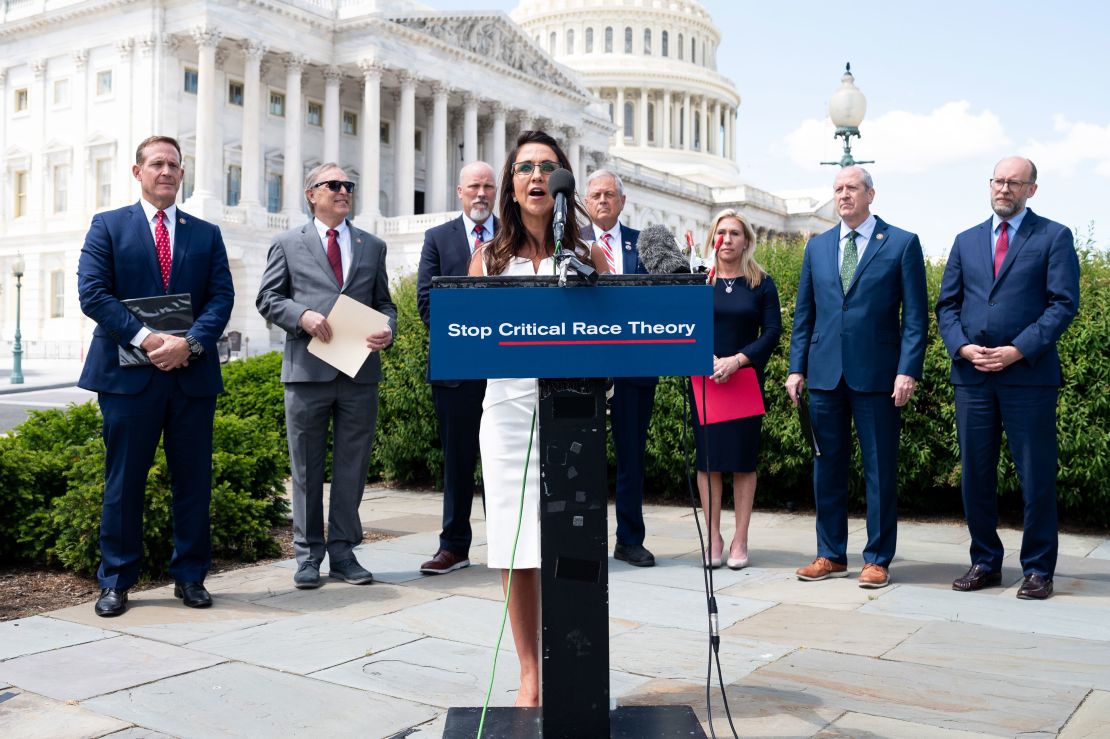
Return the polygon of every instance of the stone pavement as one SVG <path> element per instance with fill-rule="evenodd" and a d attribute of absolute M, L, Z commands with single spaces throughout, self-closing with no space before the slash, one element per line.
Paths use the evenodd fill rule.
<path fill-rule="evenodd" d="M 420 577 L 416 567 L 436 549 L 441 503 L 437 494 L 368 489 L 361 509 L 365 526 L 397 533 L 396 538 L 362 545 L 358 554 L 379 581 L 364 588 L 331 581 L 315 592 L 292 588 L 292 562 L 252 567 L 210 577 L 215 607 L 199 611 L 182 608 L 169 587 L 135 594 L 127 614 L 111 621 L 94 616 L 91 603 L 0 625 L 0 735 L 18 737 L 296 736 L 439 737 L 448 706 L 480 706 L 488 683 L 501 612 L 499 576 L 485 567 L 484 524 L 477 520 L 471 567 L 445 576 Z M 1055 598 L 1043 603 L 1014 598 L 1021 572 L 1015 556 L 1021 532 L 1002 532 L 1009 551 L 1003 586 L 976 593 L 955 593 L 949 583 L 966 569 L 968 534 L 958 523 L 904 523 L 900 528 L 900 556 L 892 568 L 894 585 L 878 591 L 858 589 L 854 577 L 814 583 L 796 581 L 792 571 L 813 556 L 814 537 L 812 516 L 757 512 L 752 519 L 752 567 L 714 572 L 720 615 L 720 662 L 731 711 L 739 736 L 840 737 L 1107 737 L 1110 731 L 1110 539 L 1063 535 Z M 644 512 L 658 567 L 638 569 L 610 560 L 611 694 L 620 704 L 690 704 L 707 723 L 705 602 L 694 527 L 689 509 L 651 506 Z M 511 705 L 518 667 L 509 633 L 504 634 L 491 705 Z M 719 690 L 713 688 L 712 721 L 718 737 L 730 735 Z M 858 553 L 864 542 L 864 521 L 853 519 L 849 548 Z M 853 576 L 861 567 L 858 554 L 849 558 Z"/>

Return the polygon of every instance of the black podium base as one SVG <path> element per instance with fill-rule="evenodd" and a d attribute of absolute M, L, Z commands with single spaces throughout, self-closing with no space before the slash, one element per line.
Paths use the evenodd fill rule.
<path fill-rule="evenodd" d="M 691 707 L 681 706 L 622 706 L 610 712 L 610 739 L 676 739 L 680 738 L 705 739 L 706 735 Z M 542 709 L 533 708 L 496 707 L 488 709 L 483 730 L 483 739 L 536 739 L 541 736 Z M 481 707 L 455 707 L 448 710 L 443 739 L 472 739 L 476 737 L 481 714 Z M 604 739 L 603 737 L 582 739 Z"/>

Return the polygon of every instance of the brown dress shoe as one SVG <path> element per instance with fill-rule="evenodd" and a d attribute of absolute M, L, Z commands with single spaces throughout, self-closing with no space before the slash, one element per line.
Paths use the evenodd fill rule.
<path fill-rule="evenodd" d="M 965 575 L 953 581 L 952 588 L 958 591 L 974 591 L 991 586 L 997 586 L 1001 584 L 1001 573 L 992 571 L 984 565 L 974 564 Z"/>
<path fill-rule="evenodd" d="M 859 577 L 859 587 L 864 588 L 881 588 L 887 586 L 890 582 L 890 577 L 888 568 L 872 563 L 865 563 Z"/>
<path fill-rule="evenodd" d="M 424 563 L 419 567 L 422 574 L 445 574 L 455 570 L 470 566 L 470 559 L 440 548 L 436 553 L 431 560 Z"/>
<path fill-rule="evenodd" d="M 824 557 L 819 556 L 809 565 L 798 569 L 796 572 L 798 579 L 805 581 L 818 581 L 833 577 L 847 577 L 847 565 L 834 562 Z"/>
<path fill-rule="evenodd" d="M 1047 578 L 1037 573 L 1032 573 L 1024 575 L 1024 580 L 1017 593 L 1018 599 L 1030 599 L 1043 600 L 1049 598 L 1053 592 L 1053 582 L 1052 578 Z"/>

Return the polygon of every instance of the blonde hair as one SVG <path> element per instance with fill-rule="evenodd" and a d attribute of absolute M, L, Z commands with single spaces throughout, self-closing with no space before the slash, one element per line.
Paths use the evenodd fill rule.
<path fill-rule="evenodd" d="M 729 218 L 736 219 L 740 224 L 746 240 L 746 248 L 742 251 L 740 259 L 740 268 L 741 274 L 747 281 L 751 288 L 756 288 L 767 274 L 754 258 L 755 234 L 751 226 L 743 216 L 733 209 L 725 209 L 716 214 L 709 230 L 704 249 L 704 252 L 707 256 L 714 246 L 718 229 L 722 220 Z M 714 285 L 716 280 L 714 275 Z"/>

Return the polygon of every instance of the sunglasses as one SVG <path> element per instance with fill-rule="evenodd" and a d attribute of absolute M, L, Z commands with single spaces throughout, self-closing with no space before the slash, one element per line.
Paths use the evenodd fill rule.
<path fill-rule="evenodd" d="M 322 187 L 327 187 L 331 192 L 336 193 L 343 189 L 348 193 L 352 193 L 355 187 L 355 183 L 350 181 L 330 180 L 314 184 L 311 189 Z"/>
<path fill-rule="evenodd" d="M 538 163 L 523 161 L 512 164 L 512 168 L 514 175 L 527 175 L 532 173 L 538 167 L 541 173 L 546 176 L 551 174 L 560 167 L 559 162 L 549 161 L 545 161 Z"/>

